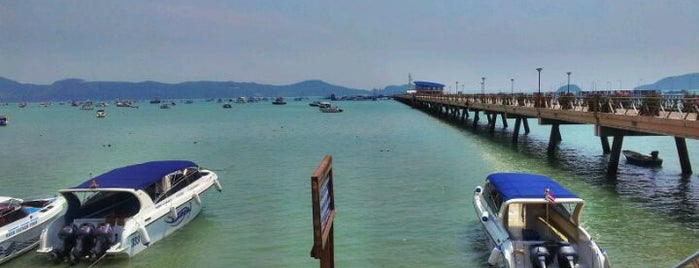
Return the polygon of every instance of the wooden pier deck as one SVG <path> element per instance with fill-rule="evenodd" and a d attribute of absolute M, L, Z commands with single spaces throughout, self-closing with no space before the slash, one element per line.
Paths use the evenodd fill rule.
<path fill-rule="evenodd" d="M 583 97 L 543 96 L 518 94 L 514 95 L 475 95 L 453 94 L 425 95 L 408 94 L 393 96 L 396 100 L 416 108 L 442 116 L 463 121 L 470 116 L 469 112 L 473 113 L 473 127 L 477 126 L 481 111 L 486 116 L 488 128 L 493 132 L 499 115 L 504 128 L 508 127 L 507 118 L 515 118 L 515 124 L 512 141 L 516 141 L 522 124 L 526 133 L 529 133 L 528 118 L 537 118 L 540 125 L 552 125 L 549 141 L 549 151 L 553 151 L 561 140 L 559 126 L 567 124 L 591 124 L 595 126 L 595 135 L 600 137 L 603 153 L 611 153 L 608 174 L 616 175 L 618 163 L 624 136 L 662 135 L 660 136 L 674 136 L 683 173 L 692 174 L 685 138 L 699 139 L 699 103 L 698 99 L 667 98 L 592 96 Z M 611 150 L 608 140 L 610 136 L 614 138 Z"/>

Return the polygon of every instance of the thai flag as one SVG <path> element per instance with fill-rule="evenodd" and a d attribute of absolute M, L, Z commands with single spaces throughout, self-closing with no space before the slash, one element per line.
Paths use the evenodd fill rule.
<path fill-rule="evenodd" d="M 555 198 L 548 188 L 546 188 L 545 191 L 545 198 L 547 202 L 552 204 L 555 203 Z"/>

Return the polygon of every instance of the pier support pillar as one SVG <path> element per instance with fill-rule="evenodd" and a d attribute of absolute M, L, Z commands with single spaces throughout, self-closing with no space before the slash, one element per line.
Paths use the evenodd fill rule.
<path fill-rule="evenodd" d="M 685 138 L 679 137 L 675 137 L 675 141 L 677 149 L 681 167 L 682 171 L 682 174 L 691 174 L 692 172 L 691 164 L 689 159 L 688 150 L 687 150 Z"/>
<path fill-rule="evenodd" d="M 508 127 L 507 118 L 507 114 L 505 113 L 501 113 L 501 119 L 503 123 L 503 128 L 507 128 Z"/>
<path fill-rule="evenodd" d="M 624 136 L 619 134 L 615 135 L 614 134 L 614 139 L 613 141 L 611 153 L 609 157 L 609 161 L 608 165 L 607 174 L 609 176 L 616 176 L 618 171 L 618 166 L 622 145 Z"/>
<path fill-rule="evenodd" d="M 551 125 L 551 130 L 549 140 L 548 149 L 548 153 L 550 154 L 554 152 L 556 148 L 556 145 L 562 140 L 559 127 L 559 124 L 555 123 Z"/>
<path fill-rule="evenodd" d="M 530 131 L 527 118 L 522 118 L 523 126 L 524 126 L 525 134 L 529 134 L 530 132 Z"/>
<path fill-rule="evenodd" d="M 522 120 L 522 118 L 520 117 L 516 117 L 515 122 L 513 133 L 512 141 L 515 142 L 519 141 L 518 140 L 519 133 L 520 127 Z"/>
<path fill-rule="evenodd" d="M 600 139 L 602 147 L 603 153 L 603 154 L 607 154 L 611 152 L 609 143 L 608 138 L 607 136 L 601 136 L 600 134 Z"/>
<path fill-rule="evenodd" d="M 479 120 L 479 110 L 474 110 L 474 114 L 473 127 L 476 128 L 477 126 L 477 124 Z"/>
<path fill-rule="evenodd" d="M 495 129 L 495 127 L 497 119 L 497 113 L 490 113 L 492 114 L 488 114 L 488 121 L 489 131 L 491 134 L 494 133 Z"/>

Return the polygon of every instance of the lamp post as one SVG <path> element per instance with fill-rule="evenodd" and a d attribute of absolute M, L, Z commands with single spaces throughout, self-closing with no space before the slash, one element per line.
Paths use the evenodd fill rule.
<path fill-rule="evenodd" d="M 540 96 L 541 94 L 541 78 L 540 80 L 541 75 L 540 74 L 543 68 L 539 68 L 535 69 L 538 71 L 538 92 Z"/>
<path fill-rule="evenodd" d="M 570 93 L 570 78 L 571 72 L 567 72 L 568 78 L 567 94 L 568 93 Z"/>
<path fill-rule="evenodd" d="M 456 83 L 455 91 L 457 91 L 454 93 L 458 93 L 458 86 L 459 82 L 458 81 L 454 82 Z"/>
<path fill-rule="evenodd" d="M 484 91 L 484 87 L 485 79 L 487 78 L 483 77 L 482 76 L 481 89 L 483 95 L 485 94 Z"/>
<path fill-rule="evenodd" d="M 511 94 L 514 95 L 514 78 L 509 79 L 511 80 Z"/>

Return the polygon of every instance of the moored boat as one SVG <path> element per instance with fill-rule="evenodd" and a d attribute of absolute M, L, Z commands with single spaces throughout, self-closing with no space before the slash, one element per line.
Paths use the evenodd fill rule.
<path fill-rule="evenodd" d="M 282 97 L 277 97 L 272 103 L 272 104 L 277 105 L 285 105 L 286 103 L 285 99 Z"/>
<path fill-rule="evenodd" d="M 106 113 L 105 110 L 101 109 L 99 109 L 98 111 L 97 109 L 96 117 L 98 118 L 102 118 L 106 117 Z"/>
<path fill-rule="evenodd" d="M 29 200 L 25 200 L 9 197 L 0 197 L 0 263 L 5 262 L 37 246 L 42 229 L 59 215 L 62 211 L 66 201 L 62 197 L 57 197 Z"/>
<path fill-rule="evenodd" d="M 327 102 L 320 102 L 318 106 L 320 111 L 324 113 L 339 113 L 344 111 L 340 108 L 336 106 L 331 105 L 331 103 Z"/>
<path fill-rule="evenodd" d="M 201 168 L 191 161 L 174 160 L 170 161 L 154 161 L 118 168 L 88 180 L 74 187 L 58 191 L 67 200 L 68 206 L 65 215 L 58 218 L 48 226 L 41 236 L 38 252 L 49 255 L 56 264 L 67 259 L 72 265 L 84 259 L 98 260 L 104 256 L 125 256 L 130 257 L 140 252 L 150 245 L 181 228 L 197 216 L 203 207 L 201 195 L 213 186 L 220 191 L 221 187 L 214 172 Z"/>
<path fill-rule="evenodd" d="M 6 126 L 9 120 L 7 116 L 3 115 L 0 115 L 0 126 Z"/>
<path fill-rule="evenodd" d="M 626 158 L 628 163 L 648 167 L 658 167 L 662 165 L 663 159 L 658 157 L 658 151 L 652 151 L 650 155 L 646 155 L 641 153 L 629 150 L 623 150 L 622 152 Z"/>
<path fill-rule="evenodd" d="M 224 105 L 223 103 L 223 108 L 226 109 L 230 109 L 232 108 L 232 104 L 230 103 L 225 103 Z"/>
<path fill-rule="evenodd" d="M 610 267 L 606 254 L 592 239 L 588 232 L 581 226 L 580 217 L 585 201 L 550 178 L 542 175 L 518 173 L 495 173 L 488 176 L 483 187 L 476 187 L 473 202 L 476 213 L 487 238 L 487 242 L 492 250 L 488 259 L 488 264 L 502 267 Z"/>

